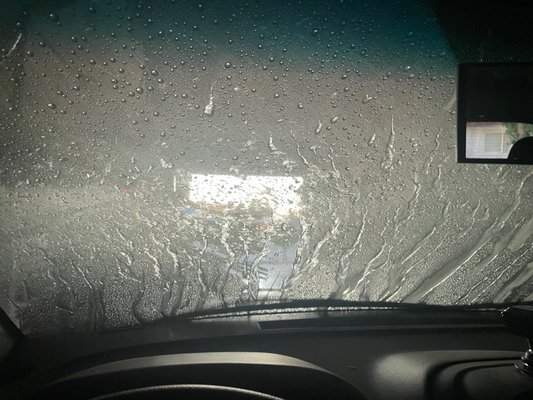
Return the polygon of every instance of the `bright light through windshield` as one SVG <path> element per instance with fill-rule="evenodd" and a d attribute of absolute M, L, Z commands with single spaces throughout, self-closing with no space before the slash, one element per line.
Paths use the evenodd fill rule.
<path fill-rule="evenodd" d="M 274 214 L 281 216 L 299 212 L 301 199 L 298 191 L 304 180 L 300 177 L 262 176 L 247 176 L 243 178 L 229 175 L 209 175 L 193 174 L 191 178 L 189 200 L 196 203 L 214 206 L 220 205 L 229 208 L 234 208 L 240 205 L 247 209 L 254 204 L 268 206 Z"/>

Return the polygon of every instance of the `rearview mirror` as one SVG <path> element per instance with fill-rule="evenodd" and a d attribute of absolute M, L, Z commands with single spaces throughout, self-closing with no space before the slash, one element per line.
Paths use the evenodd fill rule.
<path fill-rule="evenodd" d="M 458 162 L 476 163 L 523 164 L 533 164 L 533 63 L 521 63 L 519 64 L 462 64 L 459 68 L 458 119 Z"/>

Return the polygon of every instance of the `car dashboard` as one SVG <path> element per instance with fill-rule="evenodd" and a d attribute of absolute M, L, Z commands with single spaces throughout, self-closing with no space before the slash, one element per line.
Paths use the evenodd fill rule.
<path fill-rule="evenodd" d="M 189 319 L 167 320 L 134 328 L 90 334 L 74 334 L 21 340 L 1 363 L 2 383 L 0 393 L 2 398 L 153 399 L 181 398 L 284 399 L 451 399 L 518 399 L 533 398 L 533 377 L 519 369 L 520 359 L 527 347 L 527 340 L 511 333 L 497 311 L 454 311 L 434 313 L 392 310 L 363 310 L 359 311 L 302 311 L 232 315 L 219 315 Z"/>

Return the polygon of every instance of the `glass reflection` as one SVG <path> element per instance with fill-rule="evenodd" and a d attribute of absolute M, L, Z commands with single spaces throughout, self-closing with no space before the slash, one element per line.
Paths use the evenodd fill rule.
<path fill-rule="evenodd" d="M 524 123 L 514 122 L 468 122 L 466 130 L 466 158 L 504 159 L 508 158 L 511 149 L 514 144 L 521 139 L 528 137 L 533 136 L 533 125 Z"/>

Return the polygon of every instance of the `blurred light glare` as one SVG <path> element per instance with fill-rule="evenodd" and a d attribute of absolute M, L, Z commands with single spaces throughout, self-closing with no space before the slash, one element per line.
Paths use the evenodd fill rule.
<path fill-rule="evenodd" d="M 274 214 L 281 215 L 286 215 L 299 212 L 301 200 L 298 190 L 303 183 L 303 177 L 269 176 L 257 176 L 253 175 L 242 177 L 230 175 L 200 174 L 192 174 L 190 186 L 189 200 L 196 203 L 216 206 L 235 207 L 240 205 L 247 208 L 256 203 L 271 208 Z"/>

